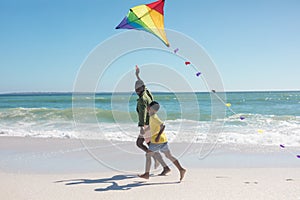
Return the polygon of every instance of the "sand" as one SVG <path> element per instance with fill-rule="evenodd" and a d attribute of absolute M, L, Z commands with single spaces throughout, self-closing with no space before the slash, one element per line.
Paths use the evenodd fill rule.
<path fill-rule="evenodd" d="M 137 175 L 143 172 L 144 156 L 135 148 L 134 143 L 121 144 L 129 148 L 122 148 L 118 153 L 113 146 L 109 146 L 107 142 L 91 141 L 84 143 L 96 147 L 94 152 L 88 152 L 82 146 L 82 141 L 66 139 L 41 139 L 0 137 L 0 177 L 0 199 L 16 200 L 21 199 L 49 199 L 62 200 L 91 199 L 193 199 L 265 199 L 300 199 L 300 174 L 299 161 L 288 163 L 291 158 L 281 159 L 287 155 L 267 153 L 259 157 L 257 153 L 247 154 L 248 162 L 239 155 L 232 152 L 216 153 L 206 159 L 201 160 L 193 158 L 191 151 L 181 156 L 177 153 L 181 148 L 175 148 L 174 153 L 179 159 L 187 171 L 183 181 L 179 183 L 179 172 L 171 165 L 172 172 L 166 176 L 157 176 L 161 169 L 153 170 L 149 180 L 141 179 Z M 97 157 L 97 154 L 103 154 L 103 156 Z M 221 162 L 211 162 L 217 159 Z M 120 170 L 123 166 L 125 170 Z M 225 162 L 228 157 L 228 163 Z"/>

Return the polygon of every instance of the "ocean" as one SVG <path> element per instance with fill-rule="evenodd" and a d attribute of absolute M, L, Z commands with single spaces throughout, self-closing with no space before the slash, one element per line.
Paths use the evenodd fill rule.
<path fill-rule="evenodd" d="M 223 117 L 216 119 L 212 117 L 212 96 L 217 95 L 213 93 L 153 93 L 155 100 L 161 104 L 161 110 L 157 113 L 166 125 L 166 134 L 170 141 L 177 142 L 190 142 L 201 143 L 205 142 L 210 133 L 215 135 L 214 140 L 218 143 L 227 144 L 276 146 L 282 144 L 295 147 L 300 147 L 300 91 L 288 91 L 280 92 L 275 92 L 226 92 L 226 99 L 223 103 L 223 109 L 226 113 Z M 138 134 L 136 107 L 136 94 L 127 93 L 113 94 L 107 93 L 91 95 L 87 94 L 73 95 L 69 93 L 29 93 L 17 94 L 0 94 L 0 136 L 36 137 L 49 138 L 70 138 L 112 140 L 119 141 L 135 141 Z M 222 127 L 214 132 L 211 127 L 217 120 Z"/>

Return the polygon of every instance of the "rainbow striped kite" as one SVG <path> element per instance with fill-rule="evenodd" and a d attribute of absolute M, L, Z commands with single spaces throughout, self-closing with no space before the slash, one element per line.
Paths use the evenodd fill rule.
<path fill-rule="evenodd" d="M 143 30 L 153 34 L 158 37 L 161 41 L 163 41 L 165 45 L 169 47 L 169 43 L 164 29 L 164 4 L 165 0 L 159 0 L 157 1 L 149 4 L 143 5 L 139 5 L 132 8 L 130 10 L 127 15 L 122 21 L 116 28 L 117 29 L 132 29 Z"/>

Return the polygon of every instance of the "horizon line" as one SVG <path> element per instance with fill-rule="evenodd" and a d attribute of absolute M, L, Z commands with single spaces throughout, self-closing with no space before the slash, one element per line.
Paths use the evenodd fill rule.
<path fill-rule="evenodd" d="M 46 91 L 41 91 L 43 92 L 37 91 L 27 91 L 23 92 L 0 92 L 0 95 L 9 95 L 28 94 L 114 94 L 130 94 L 135 93 L 135 91 L 119 92 L 104 91 L 102 92 L 82 92 L 62 91 L 50 91 L 52 92 Z M 220 92 L 231 93 L 252 92 L 300 92 L 300 90 L 292 89 L 289 89 L 285 90 L 226 90 Z M 163 91 L 151 91 L 151 93 L 163 93 L 167 94 L 180 93 L 209 93 L 212 91 L 196 91 L 192 92 L 188 91 L 179 91 L 175 92 Z"/>

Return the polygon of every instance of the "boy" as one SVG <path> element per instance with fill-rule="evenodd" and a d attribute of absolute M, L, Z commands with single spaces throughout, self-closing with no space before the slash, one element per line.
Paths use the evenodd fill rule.
<path fill-rule="evenodd" d="M 149 173 L 151 165 L 151 156 L 157 152 L 162 151 L 160 152 L 164 153 L 167 158 L 173 162 L 173 163 L 178 169 L 180 173 L 180 181 L 182 180 L 186 172 L 186 171 L 180 164 L 178 160 L 174 157 L 172 155 L 169 149 L 168 144 L 167 138 L 164 132 L 165 126 L 163 123 L 156 114 L 160 107 L 158 103 L 156 101 L 152 101 L 149 105 L 148 107 L 148 111 L 150 116 L 149 122 L 151 135 L 151 140 L 149 145 L 149 149 L 146 154 L 146 166 L 145 173 L 141 175 L 139 175 L 139 177 L 147 179 L 149 179 Z M 166 174 L 170 171 L 168 170 L 162 173 L 164 175 Z"/>

